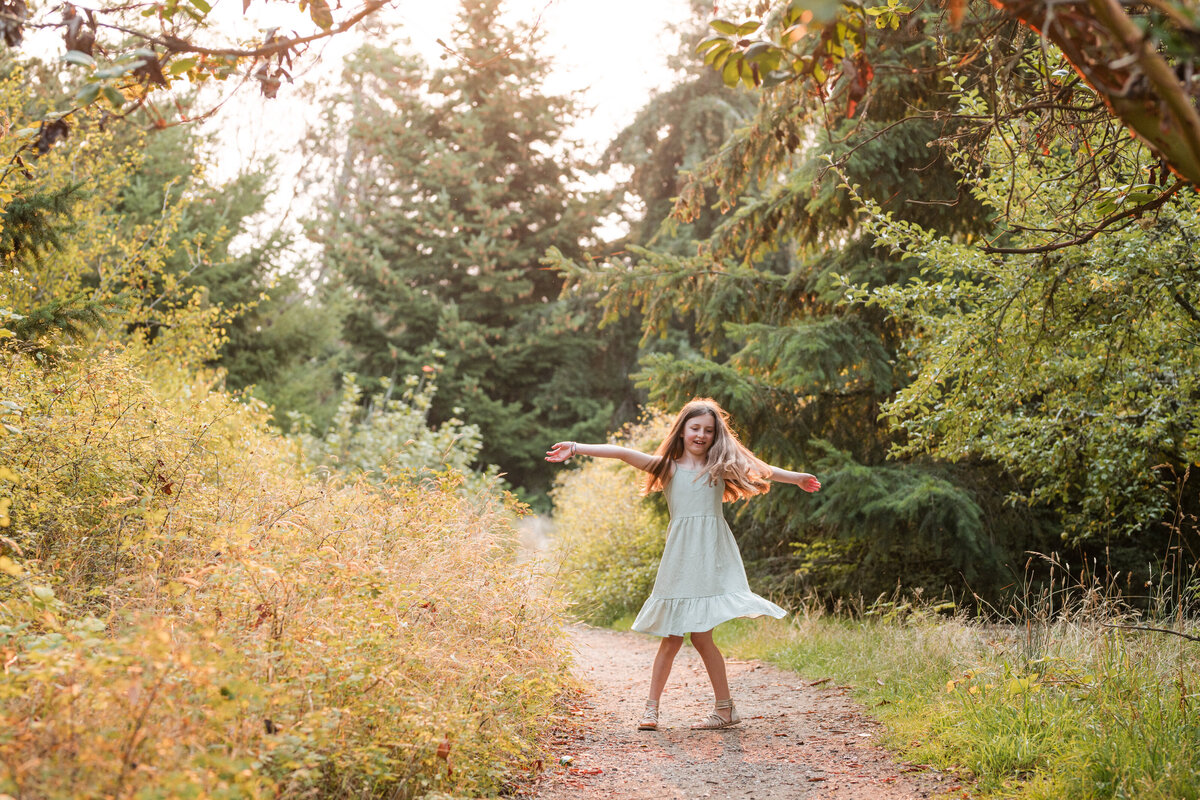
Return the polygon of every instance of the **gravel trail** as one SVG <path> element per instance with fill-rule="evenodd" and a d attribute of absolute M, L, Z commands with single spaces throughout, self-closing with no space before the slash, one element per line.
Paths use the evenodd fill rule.
<path fill-rule="evenodd" d="M 696 800 L 700 798 L 735 798 L 739 800 L 829 799 L 834 800 L 907 800 L 911 798 L 962 798 L 970 796 L 948 776 L 926 768 L 902 764 L 876 743 L 881 729 L 849 696 L 848 688 L 810 680 L 758 662 L 727 660 L 730 684 L 743 723 L 722 731 L 691 731 L 690 725 L 708 715 L 713 700 L 700 657 L 689 645 L 678 655 L 662 702 L 658 732 L 636 731 L 658 638 L 575 625 L 570 628 L 577 655 L 575 670 L 584 688 L 573 712 L 574 723 L 560 731 L 554 745 L 558 762 L 547 766 L 534 789 L 537 800 Z"/>

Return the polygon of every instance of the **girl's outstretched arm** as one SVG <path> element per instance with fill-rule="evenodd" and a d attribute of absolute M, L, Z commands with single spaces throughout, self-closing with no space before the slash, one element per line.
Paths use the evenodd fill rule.
<path fill-rule="evenodd" d="M 775 482 L 791 483 L 810 493 L 818 491 L 821 487 L 820 481 L 812 474 L 786 470 L 771 466 L 771 472 L 770 479 Z"/>
<path fill-rule="evenodd" d="M 555 443 L 545 456 L 547 461 L 556 462 L 565 461 L 575 455 L 582 455 L 600 458 L 613 458 L 621 460 L 639 469 L 648 471 L 655 462 L 654 456 L 629 448 L 614 445 L 602 444 L 586 444 L 568 441 Z"/>

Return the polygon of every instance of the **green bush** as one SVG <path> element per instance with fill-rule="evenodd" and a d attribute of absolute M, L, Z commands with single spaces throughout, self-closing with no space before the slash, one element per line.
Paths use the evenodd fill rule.
<path fill-rule="evenodd" d="M 47 798 L 251 798 L 418 797 L 439 793 L 474 796 L 499 794 L 518 771 L 530 767 L 566 676 L 556 603 L 545 595 L 539 579 L 514 563 L 513 505 L 501 494 L 465 495 L 459 474 L 424 472 L 420 480 L 316 480 L 298 467 L 295 443 L 271 431 L 263 405 L 245 404 L 186 375 L 148 380 L 120 348 L 48 370 L 18 350 L 0 350 L 0 373 L 12 431 L 0 438 L 0 462 L 11 506 L 0 543 L 0 655 L 6 670 L 0 685 L 0 795 Z"/>
<path fill-rule="evenodd" d="M 436 429 L 428 427 L 428 418 L 436 388 L 435 380 L 408 376 L 397 398 L 390 397 L 396 388 L 384 380 L 384 393 L 373 396 L 365 406 L 362 400 L 363 391 L 353 374 L 345 376 L 342 400 L 328 428 L 319 436 L 314 433 L 312 423 L 301 414 L 291 414 L 291 420 L 306 463 L 313 469 L 334 469 L 345 474 L 370 474 L 378 477 L 431 470 L 452 470 L 463 474 L 468 492 L 497 491 L 502 484 L 495 465 L 477 472 L 470 469 L 483 445 L 479 428 L 458 419 L 447 420 Z"/>
<path fill-rule="evenodd" d="M 598 458 L 561 474 L 551 495 L 554 505 L 555 545 L 560 564 L 559 583 L 571 601 L 574 615 L 592 624 L 608 624 L 629 612 L 636 612 L 652 588 L 664 543 L 668 521 L 661 495 L 645 498 L 639 497 L 645 474 L 619 461 Z M 665 437 L 670 420 L 664 416 L 655 416 L 624 430 L 612 442 L 649 452 Z"/>

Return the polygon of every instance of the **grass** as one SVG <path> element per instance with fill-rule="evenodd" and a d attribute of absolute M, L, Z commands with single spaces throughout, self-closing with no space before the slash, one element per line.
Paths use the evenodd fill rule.
<path fill-rule="evenodd" d="M 974 778 L 978 797 L 1032 800 L 1099 798 L 1158 800 L 1200 797 L 1200 694 L 1197 690 L 1200 644 L 1175 636 L 1105 626 L 1130 621 L 1115 605 L 1092 607 L 1082 598 L 1051 617 L 1027 618 L 1024 625 L 999 625 L 929 612 L 834 617 L 807 608 L 786 622 L 738 620 L 718 628 L 718 641 L 730 656 L 762 659 L 814 679 L 825 677 L 854 687 L 858 698 L 889 730 L 887 744 L 911 761 L 930 764 Z"/>

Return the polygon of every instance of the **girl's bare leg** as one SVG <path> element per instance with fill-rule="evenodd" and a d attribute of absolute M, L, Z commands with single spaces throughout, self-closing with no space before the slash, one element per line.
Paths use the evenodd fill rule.
<path fill-rule="evenodd" d="M 668 636 L 662 638 L 659 649 L 656 655 L 653 666 L 649 694 L 649 700 L 658 702 L 664 689 L 672 667 L 674 659 L 682 645 L 683 641 L 683 636 Z"/>
<path fill-rule="evenodd" d="M 724 657 L 713 641 L 712 630 L 704 632 L 692 632 L 691 637 L 692 644 L 700 655 L 706 668 L 717 701 L 730 699 L 730 693 L 727 677 Z M 718 709 L 714 712 L 727 721 L 731 718 L 731 711 L 727 709 Z"/>

